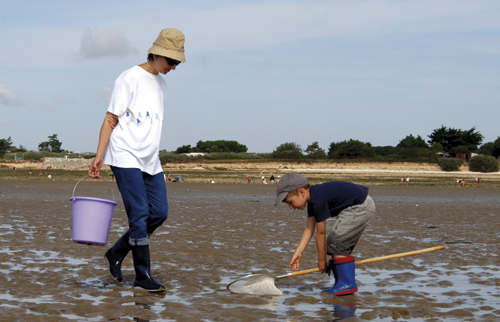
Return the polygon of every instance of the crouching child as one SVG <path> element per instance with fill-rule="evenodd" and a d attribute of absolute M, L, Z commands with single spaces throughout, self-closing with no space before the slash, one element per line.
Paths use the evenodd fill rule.
<path fill-rule="evenodd" d="M 277 194 L 275 202 L 275 206 L 281 202 L 287 203 L 290 209 L 304 210 L 307 206 L 308 217 L 306 227 L 290 262 L 290 268 L 294 271 L 300 268 L 300 260 L 305 249 L 316 231 L 316 241 L 318 253 L 318 267 L 323 274 L 332 271 L 336 281 L 332 287 L 323 291 L 336 295 L 343 295 L 352 294 L 358 291 L 355 279 L 355 258 L 351 255 L 363 232 L 375 213 L 375 203 L 368 194 L 368 187 L 342 181 L 332 181 L 311 186 L 305 177 L 297 173 L 288 173 L 281 178 L 277 188 Z M 333 217 L 337 217 L 332 229 L 327 236 L 326 220 Z M 326 261 L 327 254 L 331 256 L 331 260 Z"/>

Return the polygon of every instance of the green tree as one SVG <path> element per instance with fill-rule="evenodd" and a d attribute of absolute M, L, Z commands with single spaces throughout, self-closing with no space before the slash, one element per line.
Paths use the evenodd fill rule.
<path fill-rule="evenodd" d="M 340 146 L 337 151 L 333 152 L 333 158 L 344 159 L 350 159 L 369 158 L 375 156 L 375 151 L 373 147 L 372 147 L 370 143 L 364 143 L 360 141 L 351 139 L 346 143 Z"/>
<path fill-rule="evenodd" d="M 53 135 L 48 137 L 49 139 L 49 143 L 51 150 L 51 152 L 59 153 L 63 151 L 61 148 L 62 142 L 59 141 L 57 137 L 58 136 L 57 134 L 53 134 Z"/>
<path fill-rule="evenodd" d="M 458 145 L 460 146 L 451 147 L 448 151 L 450 154 L 455 155 L 458 153 L 471 153 L 469 152 L 477 151 L 477 148 L 472 148 L 471 150 L 471 147 L 466 145 Z"/>
<path fill-rule="evenodd" d="M 188 153 L 192 151 L 191 145 L 184 145 L 182 146 L 177 148 L 176 152 L 177 154 Z"/>
<path fill-rule="evenodd" d="M 493 142 L 488 142 L 484 144 L 479 148 L 479 152 L 483 154 L 490 155 L 498 158 L 499 156 L 500 158 L 500 137 L 496 137 L 498 138 Z"/>
<path fill-rule="evenodd" d="M 12 150 L 14 151 L 11 152 L 25 152 L 29 151 L 22 145 L 19 145 L 19 147 Z"/>
<path fill-rule="evenodd" d="M 400 141 L 397 147 L 402 148 L 429 148 L 429 146 L 421 136 L 419 134 L 416 138 L 411 134 L 410 134 Z"/>
<path fill-rule="evenodd" d="M 50 152 L 50 146 L 48 141 L 45 141 L 41 142 L 38 146 L 38 150 L 41 151 Z"/>
<path fill-rule="evenodd" d="M 62 142 L 59 141 L 57 137 L 58 135 L 56 134 L 52 134 L 54 135 L 48 136 L 48 141 L 41 142 L 38 147 L 39 151 L 45 151 L 50 152 L 59 153 L 63 151 L 61 148 Z"/>
<path fill-rule="evenodd" d="M 204 144 L 205 143 L 201 140 L 199 140 L 196 145 L 196 152 L 204 152 L 206 151 L 202 151 L 202 147 Z"/>
<path fill-rule="evenodd" d="M 6 139 L 0 139 L 0 155 L 2 155 L 2 156 L 6 153 L 11 151 L 13 147 L 12 140 L 10 136 Z"/>
<path fill-rule="evenodd" d="M 445 171 L 458 171 L 460 170 L 460 166 L 464 163 L 462 159 L 454 158 L 440 158 L 439 160 L 438 158 L 438 163 L 442 170 Z"/>
<path fill-rule="evenodd" d="M 326 155 L 325 150 L 319 147 L 319 143 L 318 142 L 314 142 L 310 145 L 308 145 L 307 149 L 303 152 L 305 152 L 309 155 L 306 156 L 311 159 L 321 159 L 326 158 Z"/>
<path fill-rule="evenodd" d="M 444 152 L 444 149 L 441 143 L 435 143 L 431 145 L 431 150 L 437 153 L 440 152 Z"/>
<path fill-rule="evenodd" d="M 475 127 L 471 128 L 472 129 L 466 131 L 452 128 L 448 128 L 442 125 L 442 127 L 433 131 L 428 137 L 429 137 L 428 143 L 432 145 L 433 144 L 438 143 L 442 144 L 443 148 L 445 152 L 451 152 L 451 148 L 456 148 L 460 146 L 465 146 L 468 150 L 463 152 L 473 152 L 477 150 L 478 146 L 482 143 L 483 135 L 478 132 Z M 463 147 L 459 148 L 462 152 Z"/>
<path fill-rule="evenodd" d="M 304 156 L 301 147 L 297 143 L 293 143 L 287 142 L 289 143 L 284 143 L 280 145 L 272 152 L 272 156 L 273 158 L 284 159 L 302 159 Z"/>
<path fill-rule="evenodd" d="M 469 162 L 469 167 L 470 171 L 479 172 L 498 172 L 499 170 L 499 161 L 495 157 L 483 155 L 478 155 L 473 157 L 472 157 Z"/>
<path fill-rule="evenodd" d="M 209 152 L 240 153 L 247 152 L 248 149 L 246 145 L 238 143 L 237 141 L 220 140 L 212 141 L 206 141 L 204 142 L 200 140 L 197 144 L 197 152 Z"/>
<path fill-rule="evenodd" d="M 390 156 L 393 158 L 399 158 L 399 153 L 400 149 L 396 147 L 392 146 L 377 146 L 373 147 L 376 156 L 380 156 L 385 157 Z"/>
<path fill-rule="evenodd" d="M 495 149 L 495 145 L 494 142 L 486 142 L 488 143 L 484 143 L 479 149 L 478 152 L 484 155 L 489 155 L 490 157 Z"/>
<path fill-rule="evenodd" d="M 335 152 L 339 150 L 341 146 L 342 146 L 348 142 L 349 141 L 345 140 L 343 141 L 335 142 L 331 142 L 329 147 L 328 156 L 328 157 L 333 158 L 334 158 Z"/>

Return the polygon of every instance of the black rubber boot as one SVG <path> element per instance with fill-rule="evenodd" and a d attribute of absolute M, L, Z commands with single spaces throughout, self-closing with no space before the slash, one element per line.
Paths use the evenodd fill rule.
<path fill-rule="evenodd" d="M 151 292 L 164 292 L 165 290 L 164 286 L 154 281 L 151 276 L 150 269 L 150 256 L 149 245 L 145 245 L 143 246 L 133 246 L 132 250 L 134 265 L 136 276 L 134 283 L 134 288 L 139 288 Z"/>
<path fill-rule="evenodd" d="M 123 278 L 121 270 L 121 266 L 122 262 L 132 248 L 132 247 L 129 243 L 129 230 L 115 243 L 115 245 L 108 250 L 105 255 L 106 260 L 111 274 L 116 281 L 121 282 Z"/>

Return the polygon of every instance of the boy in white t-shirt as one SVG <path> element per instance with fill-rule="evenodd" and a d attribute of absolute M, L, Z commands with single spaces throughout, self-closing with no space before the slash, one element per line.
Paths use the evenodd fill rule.
<path fill-rule="evenodd" d="M 129 229 L 106 253 L 105 257 L 114 280 L 122 281 L 121 262 L 131 250 L 136 274 L 134 286 L 151 292 L 164 292 L 165 288 L 151 277 L 150 265 L 149 237 L 167 219 L 168 211 L 167 193 L 164 176 L 159 158 L 159 148 L 164 112 L 164 101 L 166 93 L 166 83 L 159 74 L 165 75 L 175 68 L 181 62 L 185 62 L 184 49 L 184 35 L 177 29 L 169 28 L 162 31 L 150 49 L 147 62 L 129 69 L 122 73 L 116 80 L 106 116 L 101 128 L 96 156 L 89 168 L 88 174 L 93 178 L 100 178 L 100 171 L 103 164 L 110 165 L 121 193 L 128 219 Z"/>

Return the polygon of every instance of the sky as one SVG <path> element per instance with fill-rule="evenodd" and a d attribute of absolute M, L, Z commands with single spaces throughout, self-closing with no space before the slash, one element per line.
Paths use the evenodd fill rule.
<path fill-rule="evenodd" d="M 185 33 L 186 61 L 164 77 L 168 86 L 160 148 L 171 152 L 184 145 L 195 146 L 199 140 L 234 140 L 248 147 L 248 152 L 267 153 L 284 143 L 293 142 L 305 149 L 314 142 L 327 151 L 331 143 L 352 139 L 370 143 L 374 146 L 395 146 L 409 134 L 427 139 L 433 130 L 443 126 L 465 130 L 475 127 L 484 137 L 484 144 L 500 137 L 500 0 L 423 0 L 323 1 L 311 0 L 167 1 L 116 1 L 18 0 L 0 2 L 0 139 L 11 137 L 13 144 L 37 151 L 39 143 L 56 133 L 63 149 L 74 152 L 95 152 L 114 81 L 125 70 L 146 61 L 148 50 L 162 29 L 173 27 Z"/>

